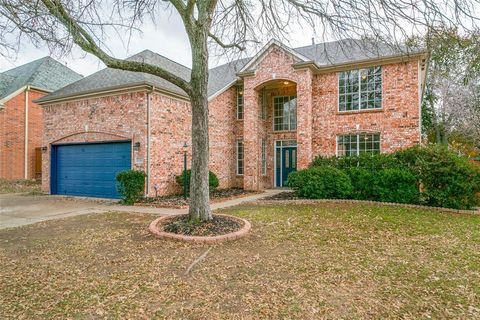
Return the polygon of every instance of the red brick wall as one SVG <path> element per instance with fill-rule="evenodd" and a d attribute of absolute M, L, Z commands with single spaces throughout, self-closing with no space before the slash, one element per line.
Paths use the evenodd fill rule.
<path fill-rule="evenodd" d="M 232 187 L 243 187 L 243 177 L 236 174 L 236 139 L 242 139 L 243 131 L 243 120 L 236 120 L 236 88 L 234 86 L 213 99 L 209 104 L 209 122 L 210 126 L 209 130 L 210 146 L 210 170 L 218 176 L 221 188 Z"/>
<path fill-rule="evenodd" d="M 25 102 L 26 96 L 24 91 L 5 103 L 5 108 L 0 110 L 0 178 L 11 179 L 25 179 L 25 170 L 24 166 L 25 156 Z M 45 95 L 45 93 L 29 90 L 28 93 L 28 128 L 28 171 L 27 178 L 31 179 L 35 179 L 35 148 L 41 146 L 43 129 L 42 118 L 42 108 L 32 101 Z"/>
<path fill-rule="evenodd" d="M 114 140 L 131 140 L 133 144 L 140 141 L 140 150 L 132 153 L 132 165 L 135 169 L 146 170 L 146 158 L 147 116 L 146 112 L 147 92 L 134 92 L 111 96 L 94 98 L 54 104 L 45 106 L 43 114 L 44 125 L 43 145 L 49 149 L 41 155 L 43 159 L 42 190 L 49 193 L 50 185 L 50 157 L 51 145 L 56 143 L 77 142 L 94 142 Z"/>
<path fill-rule="evenodd" d="M 177 193 L 181 191 L 175 180 L 175 176 L 180 175 L 183 170 L 183 146 L 186 141 L 188 145 L 188 153 L 187 165 L 190 169 L 191 149 L 190 129 L 191 125 L 190 105 L 188 102 L 172 98 L 158 94 L 151 94 L 151 149 L 150 182 L 149 195 L 154 196 L 156 186 L 158 195 L 163 195 L 173 193 Z"/>
<path fill-rule="evenodd" d="M 420 143 L 418 68 L 418 61 L 386 65 L 382 66 L 382 109 L 378 110 L 347 112 L 338 112 L 338 73 L 321 74 L 314 77 L 313 86 L 313 155 L 332 156 L 336 154 L 336 135 L 361 132 L 378 132 L 381 136 L 381 152 L 391 152 Z"/>
<path fill-rule="evenodd" d="M 50 149 L 52 143 L 88 142 L 118 140 L 130 140 L 141 143 L 140 151 L 134 153 L 132 161 L 136 169 L 147 170 L 147 92 L 139 92 L 74 101 L 45 106 L 44 111 L 45 130 L 42 143 L 49 148 L 43 155 L 43 180 L 42 187 L 44 191 L 49 192 Z M 191 125 L 190 104 L 186 101 L 173 98 L 153 92 L 150 96 L 150 123 L 151 141 L 149 187 L 149 196 L 177 193 L 181 191 L 174 178 L 181 173 L 183 168 L 183 145 L 186 141 L 189 147 L 187 165 L 190 169 L 191 153 Z M 210 121 L 210 170 L 216 173 L 220 180 L 220 187 L 242 187 L 242 178 L 235 175 L 235 138 L 241 137 L 235 117 L 235 89 L 231 88 L 211 102 Z"/>

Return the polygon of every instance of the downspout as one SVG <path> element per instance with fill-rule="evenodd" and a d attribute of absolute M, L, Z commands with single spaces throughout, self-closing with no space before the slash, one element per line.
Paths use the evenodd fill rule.
<path fill-rule="evenodd" d="M 28 115 L 29 111 L 29 94 L 30 86 L 27 86 L 25 90 L 25 120 L 24 131 L 25 129 L 24 136 L 24 179 L 28 179 L 28 132 L 29 128 L 28 123 L 29 119 Z"/>
<path fill-rule="evenodd" d="M 147 178 L 146 195 L 148 196 L 150 189 L 150 168 L 151 140 L 151 104 L 150 99 L 151 101 L 151 95 L 154 91 L 155 87 L 152 86 L 150 92 L 147 92 L 147 153 L 146 166 L 147 166 L 146 170 Z"/>

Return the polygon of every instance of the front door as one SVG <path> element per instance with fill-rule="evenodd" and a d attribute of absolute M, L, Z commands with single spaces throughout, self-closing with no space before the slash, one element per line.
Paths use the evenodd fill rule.
<path fill-rule="evenodd" d="M 292 172 L 296 171 L 297 165 L 297 147 L 281 147 L 277 148 L 276 157 L 277 155 L 276 168 L 276 187 L 282 187 L 287 185 L 287 181 L 288 175 Z"/>

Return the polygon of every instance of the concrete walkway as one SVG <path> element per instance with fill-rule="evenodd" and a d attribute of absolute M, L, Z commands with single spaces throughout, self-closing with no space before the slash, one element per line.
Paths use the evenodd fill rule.
<path fill-rule="evenodd" d="M 49 196 L 34 196 L 22 194 L 0 194 L 0 229 L 14 227 L 31 224 L 43 221 L 69 217 L 86 214 L 95 213 L 102 213 L 111 211 L 115 211 L 145 213 L 161 215 L 169 215 L 187 213 L 188 209 L 153 208 L 149 207 L 119 205 L 116 201 L 77 197 Z M 211 204 L 212 210 L 233 206 L 244 202 L 253 201 L 281 192 L 283 190 L 268 190 L 263 193 Z"/>
<path fill-rule="evenodd" d="M 188 208 L 182 209 L 162 208 L 158 208 L 135 206 L 124 206 L 115 204 L 108 206 L 109 210 L 108 211 L 134 212 L 139 213 L 146 213 L 162 215 L 167 215 L 184 214 L 188 212 Z M 284 191 L 285 190 L 273 189 L 269 189 L 262 193 L 224 201 L 211 204 L 211 209 L 214 210 L 234 206 L 245 202 L 249 202 L 258 200 L 262 198 L 274 195 Z"/>

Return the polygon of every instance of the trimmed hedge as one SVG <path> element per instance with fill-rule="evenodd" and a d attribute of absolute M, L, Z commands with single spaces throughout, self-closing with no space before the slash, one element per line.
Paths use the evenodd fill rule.
<path fill-rule="evenodd" d="M 209 171 L 209 183 L 210 191 L 214 190 L 219 187 L 219 182 L 218 178 L 214 172 Z M 184 175 L 185 171 L 182 171 L 182 175 L 176 176 L 176 181 L 179 186 L 183 189 L 184 183 Z M 191 171 L 190 169 L 186 171 L 187 185 L 187 193 L 189 193 L 190 187 L 191 175 Z"/>
<path fill-rule="evenodd" d="M 352 189 L 348 195 L 342 192 L 326 195 L 323 190 L 327 187 L 319 186 L 320 191 L 303 191 L 304 187 L 294 178 L 294 183 L 290 185 L 301 197 L 310 198 L 314 197 L 366 200 L 418 204 L 459 209 L 470 209 L 480 204 L 476 193 L 480 192 L 480 167 L 472 165 L 466 157 L 462 157 L 442 146 L 432 145 L 428 146 L 416 146 L 390 154 L 366 155 L 339 158 L 335 157 L 327 158 L 317 157 L 312 163 L 309 169 L 300 171 L 296 175 L 302 177 L 301 181 L 308 182 L 310 174 L 316 180 L 327 181 L 327 178 L 319 178 L 318 174 L 331 174 L 330 168 L 335 168 L 349 176 Z M 310 182 L 307 188 L 316 188 Z M 316 169 L 321 171 L 310 171 Z"/>
<path fill-rule="evenodd" d="M 376 172 L 374 186 L 375 191 L 374 193 L 377 200 L 384 202 L 407 203 L 414 204 L 418 204 L 420 199 L 420 193 L 416 184 L 417 180 L 415 176 L 409 171 L 405 169 L 386 169 Z"/>
<path fill-rule="evenodd" d="M 117 188 L 122 197 L 123 203 L 131 205 L 138 201 L 143 197 L 145 188 L 145 181 L 146 175 L 143 171 L 133 170 L 125 170 L 127 171 L 122 171 L 117 174 L 116 179 L 118 182 Z"/>
<path fill-rule="evenodd" d="M 416 176 L 418 183 L 421 187 L 422 194 L 425 203 L 432 206 L 453 208 L 456 209 L 470 209 L 478 204 L 478 198 L 475 194 L 480 191 L 480 169 L 472 164 L 469 160 L 444 147 L 438 146 L 421 147 L 417 146 L 404 150 L 400 151 L 395 154 L 397 161 L 407 167 Z"/>
<path fill-rule="evenodd" d="M 292 187 L 298 194 L 301 197 L 313 199 L 332 198 L 344 198 L 349 196 L 353 189 L 349 176 L 343 171 L 330 166 L 323 166 L 321 167 L 315 167 L 291 173 L 288 178 L 287 182 L 288 186 Z"/>

